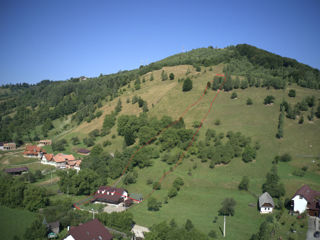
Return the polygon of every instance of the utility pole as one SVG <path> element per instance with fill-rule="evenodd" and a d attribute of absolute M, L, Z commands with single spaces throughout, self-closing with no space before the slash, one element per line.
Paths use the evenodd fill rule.
<path fill-rule="evenodd" d="M 223 235 L 225 238 L 226 234 L 226 217 L 224 214 L 224 228 Z"/>

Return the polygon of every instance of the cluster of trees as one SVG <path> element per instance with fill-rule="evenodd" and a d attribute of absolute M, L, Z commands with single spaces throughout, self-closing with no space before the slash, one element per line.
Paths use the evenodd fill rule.
<path fill-rule="evenodd" d="M 151 232 L 149 233 L 145 233 L 145 239 L 148 240 L 202 240 L 207 239 L 207 236 L 195 228 L 191 220 L 187 219 L 185 224 L 181 227 L 178 226 L 174 219 L 173 219 L 167 224 L 166 222 L 162 222 L 158 224 L 153 225 L 151 228 Z"/>
<path fill-rule="evenodd" d="M 268 192 L 271 196 L 275 198 L 279 198 L 285 195 L 285 189 L 283 184 L 281 183 L 280 182 L 280 177 L 278 176 L 277 169 L 276 165 L 273 165 L 271 169 L 267 174 L 266 177 L 266 181 L 262 186 L 262 191 L 264 192 Z"/>
<path fill-rule="evenodd" d="M 199 141 L 196 147 L 191 148 L 191 154 L 197 153 L 197 155 L 201 160 L 202 162 L 211 161 L 209 166 L 213 169 L 216 164 L 224 163 L 222 164 L 228 164 L 233 158 L 238 157 L 242 157 L 243 162 L 250 162 L 256 158 L 256 152 L 260 147 L 257 142 L 253 147 L 251 143 L 251 138 L 246 137 L 239 132 L 233 133 L 235 132 L 229 131 L 226 135 L 226 141 L 223 141 L 224 137 L 224 133 L 217 134 L 215 130 L 209 129 L 206 132 L 206 136 L 205 141 Z"/>
<path fill-rule="evenodd" d="M 171 188 L 170 189 L 168 193 L 168 197 L 171 198 L 175 197 L 178 193 L 178 192 L 183 185 L 184 185 L 184 182 L 182 178 L 180 177 L 179 177 L 175 179 L 173 183 Z"/>
<path fill-rule="evenodd" d="M 1 189 L 0 203 L 1 205 L 13 208 L 24 208 L 31 211 L 35 211 L 39 209 L 49 205 L 49 200 L 48 195 L 46 189 L 41 187 L 28 184 L 24 182 L 24 178 L 14 178 L 10 176 L 5 173 L 0 173 L 0 191 Z"/>
<path fill-rule="evenodd" d="M 284 134 L 283 130 L 284 124 L 284 110 L 281 108 L 279 116 L 278 129 L 276 136 L 276 137 L 280 139 L 283 138 Z"/>
<path fill-rule="evenodd" d="M 169 125 L 173 123 L 172 117 L 164 116 L 159 120 L 155 118 L 149 118 L 145 113 L 141 113 L 139 117 L 132 115 L 123 115 L 118 118 L 117 125 L 117 130 L 119 135 L 124 137 L 125 142 L 127 146 L 131 145 L 135 142 L 138 137 L 139 139 L 139 143 L 144 144 L 151 140 L 151 142 L 156 140 L 157 138 L 151 139 L 160 132 L 160 130 Z M 177 123 L 173 125 L 176 128 L 184 128 L 184 123 L 182 118 Z M 168 138 L 170 137 L 172 132 L 168 133 L 162 138 L 161 142 L 165 142 L 162 144 L 166 144 L 168 142 Z M 170 145 L 170 143 L 167 144 Z"/>
<path fill-rule="evenodd" d="M 133 216 L 131 212 L 123 211 L 125 212 L 115 212 L 108 214 L 110 213 L 101 213 L 97 215 L 98 220 L 102 222 L 104 225 L 115 229 L 122 232 L 129 233 L 134 223 L 133 218 Z"/>
<path fill-rule="evenodd" d="M 71 169 L 67 171 L 58 171 L 57 173 L 60 178 L 59 183 L 58 181 L 59 189 L 63 192 L 68 194 L 83 195 L 88 195 L 94 193 L 98 188 L 100 186 L 104 183 L 106 183 L 106 180 L 102 179 L 96 172 L 90 169 L 83 169 L 78 173 L 74 170 Z"/>
<path fill-rule="evenodd" d="M 296 119 L 297 116 L 300 116 L 300 122 L 302 117 L 303 120 L 303 113 L 303 112 L 307 112 L 310 108 L 310 113 L 308 114 L 308 118 L 310 121 L 313 120 L 315 114 L 319 119 L 320 117 L 320 101 L 317 109 L 316 113 L 314 109 L 316 105 L 316 100 L 314 96 L 307 96 L 302 100 L 294 105 L 293 106 L 287 102 L 288 101 L 283 100 L 280 107 L 286 112 L 286 117 L 290 119 Z M 302 122 L 299 123 L 303 123 L 303 121 Z"/>
<path fill-rule="evenodd" d="M 139 108 L 142 108 L 143 110 L 143 112 L 147 112 L 149 111 L 147 101 L 143 100 L 142 98 L 135 95 L 132 98 L 132 104 L 138 103 Z"/>

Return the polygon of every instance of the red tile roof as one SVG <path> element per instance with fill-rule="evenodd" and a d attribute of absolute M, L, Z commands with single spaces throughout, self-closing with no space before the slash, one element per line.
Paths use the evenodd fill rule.
<path fill-rule="evenodd" d="M 53 156 L 55 155 L 52 154 L 44 154 L 44 155 L 47 160 L 48 161 L 52 161 L 53 160 Z"/>
<path fill-rule="evenodd" d="M 27 145 L 23 154 L 26 155 L 39 155 L 37 154 L 41 152 L 45 153 L 45 151 L 40 147 L 33 145 Z"/>
<path fill-rule="evenodd" d="M 112 236 L 102 223 L 101 223 L 96 219 L 95 219 L 83 224 L 76 227 L 72 227 L 69 231 L 69 235 L 73 235 L 71 236 L 76 240 L 94 240 L 92 239 L 99 240 L 110 240 L 113 238 Z"/>
<path fill-rule="evenodd" d="M 60 153 L 59 153 L 53 157 L 54 161 L 58 163 L 60 163 L 70 161 L 74 161 L 75 159 L 73 155 L 68 155 Z"/>

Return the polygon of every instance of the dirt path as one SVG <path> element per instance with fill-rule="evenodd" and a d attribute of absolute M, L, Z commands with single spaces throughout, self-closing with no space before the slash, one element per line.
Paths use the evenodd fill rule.
<path fill-rule="evenodd" d="M 52 183 L 58 182 L 60 178 L 58 177 L 54 177 L 54 178 L 46 180 L 46 181 L 41 182 L 38 184 L 36 184 L 40 186 L 47 185 L 48 185 Z"/>

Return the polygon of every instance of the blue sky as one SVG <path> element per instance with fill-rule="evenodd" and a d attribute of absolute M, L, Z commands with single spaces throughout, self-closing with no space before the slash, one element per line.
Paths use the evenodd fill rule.
<path fill-rule="evenodd" d="M 36 83 L 44 79 L 57 80 L 62 80 L 83 75 L 88 76 L 96 76 L 101 73 L 105 74 L 132 69 L 182 51 L 201 47 L 214 46 L 223 47 L 240 43 L 247 43 L 287 57 L 294 58 L 313 67 L 320 69 L 320 1 L 294 1 L 214 1 L 173 1 L 137 1 L 114 1 L 48 0 L 28 1 L 0 0 L 0 84 L 21 82 Z"/>

